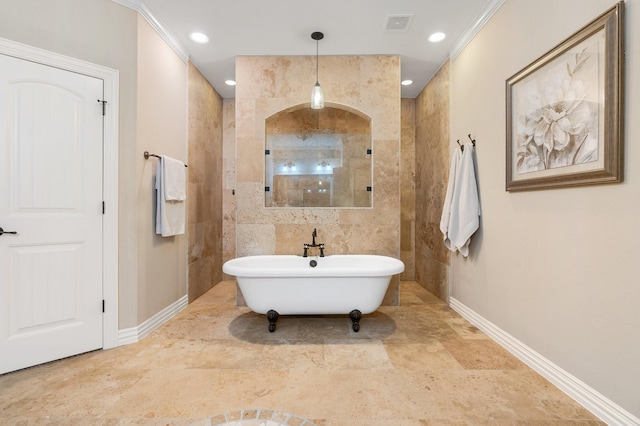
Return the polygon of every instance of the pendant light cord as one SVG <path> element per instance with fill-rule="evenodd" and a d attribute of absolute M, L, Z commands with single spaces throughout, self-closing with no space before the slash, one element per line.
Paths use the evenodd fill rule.
<path fill-rule="evenodd" d="M 312 40 L 313 38 L 316 42 L 316 83 L 320 82 L 319 81 L 319 40 L 323 39 L 325 35 L 321 32 L 317 31 L 311 34 Z"/>

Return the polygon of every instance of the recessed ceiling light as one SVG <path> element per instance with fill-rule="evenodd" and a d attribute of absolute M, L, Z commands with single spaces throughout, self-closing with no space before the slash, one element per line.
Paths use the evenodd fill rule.
<path fill-rule="evenodd" d="M 408 79 L 401 81 L 401 85 L 406 86 L 410 85 L 414 82 L 412 80 Z"/>
<path fill-rule="evenodd" d="M 206 35 L 202 33 L 198 32 L 194 32 L 190 34 L 190 38 L 194 41 L 198 43 L 206 43 L 209 41 L 209 37 Z"/>
<path fill-rule="evenodd" d="M 434 43 L 439 42 L 445 39 L 446 35 L 444 33 L 440 32 L 436 32 L 436 33 L 431 34 L 428 39 L 430 42 Z"/>
<path fill-rule="evenodd" d="M 237 83 L 233 80 L 229 79 L 227 80 L 225 80 L 225 84 L 229 85 L 230 86 L 235 86 L 236 84 Z"/>

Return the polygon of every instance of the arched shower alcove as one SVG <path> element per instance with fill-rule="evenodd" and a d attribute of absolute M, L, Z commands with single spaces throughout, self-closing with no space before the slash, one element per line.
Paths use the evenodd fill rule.
<path fill-rule="evenodd" d="M 300 104 L 278 112 L 265 119 L 265 207 L 297 207 L 370 208 L 372 204 L 372 175 L 371 118 L 359 111 L 344 105 L 330 104 L 319 110 L 310 109 L 309 104 Z"/>

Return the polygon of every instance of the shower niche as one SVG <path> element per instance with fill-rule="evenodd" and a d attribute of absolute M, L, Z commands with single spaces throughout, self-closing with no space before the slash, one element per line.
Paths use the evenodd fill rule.
<path fill-rule="evenodd" d="M 360 112 L 338 105 L 328 106 L 316 111 L 305 104 L 283 110 L 267 118 L 265 122 L 265 207 L 296 207 L 370 208 L 372 204 L 372 168 L 371 119 Z"/>

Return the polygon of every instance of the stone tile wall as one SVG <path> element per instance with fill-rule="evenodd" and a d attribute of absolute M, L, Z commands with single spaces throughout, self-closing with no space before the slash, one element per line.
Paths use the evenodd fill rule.
<path fill-rule="evenodd" d="M 405 271 L 400 276 L 400 280 L 415 280 L 415 224 L 416 210 L 415 177 L 416 159 L 415 154 L 416 150 L 415 143 L 416 126 L 415 117 L 415 99 L 405 99 L 401 100 L 401 122 L 402 126 L 401 137 L 400 187 L 401 199 L 401 259 L 405 264 Z"/>
<path fill-rule="evenodd" d="M 415 280 L 421 285 L 443 300 L 448 301 L 449 295 L 449 253 L 444 244 L 439 225 L 448 180 L 451 139 L 449 129 L 450 96 L 449 91 L 449 62 L 446 62 L 417 98 L 415 108 L 415 159 L 416 169 L 415 208 L 415 256 L 416 260 L 415 271 Z"/>
<path fill-rule="evenodd" d="M 264 208 L 264 157 L 265 119 L 277 112 L 297 105 L 308 104 L 312 87 L 315 82 L 316 56 L 304 57 L 237 57 L 236 62 L 236 160 L 237 180 L 235 189 L 237 206 L 236 213 L 237 256 L 260 254 L 301 254 L 303 243 L 310 242 L 313 229 L 318 229 L 318 242 L 325 243 L 327 254 L 361 253 L 380 254 L 400 258 L 400 64 L 398 56 L 324 56 L 319 59 L 319 79 L 325 94 L 325 105 L 340 105 L 360 111 L 371 118 L 373 150 L 373 207 L 357 209 L 313 208 Z M 399 279 L 395 277 L 390 286 L 384 304 L 398 305 Z"/>
<path fill-rule="evenodd" d="M 189 62 L 188 77 L 189 82 L 188 93 L 189 99 L 188 122 L 189 129 L 188 150 L 188 201 L 187 205 L 188 225 L 188 296 L 190 303 L 222 280 L 222 160 L 223 128 L 222 124 L 223 106 L 222 98 L 218 94 L 193 64 Z"/>
<path fill-rule="evenodd" d="M 223 102 L 223 225 L 223 263 L 236 257 L 236 178 L 236 136 L 235 113 L 235 99 L 225 99 Z M 223 273 L 223 280 L 231 280 L 233 277 Z"/>

